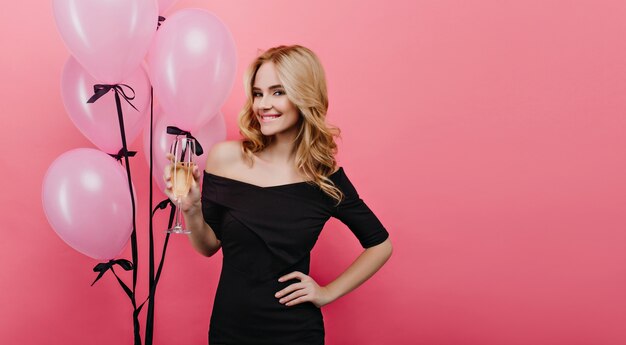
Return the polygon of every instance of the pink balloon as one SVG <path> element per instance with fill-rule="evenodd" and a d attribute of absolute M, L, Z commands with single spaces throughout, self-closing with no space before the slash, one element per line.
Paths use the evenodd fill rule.
<path fill-rule="evenodd" d="M 98 260 L 108 260 L 117 256 L 123 249 L 128 241 L 132 231 L 132 207 L 125 169 L 114 159 L 97 149 L 79 148 L 67 152 L 58 157 L 50 166 L 43 180 L 42 195 L 43 208 L 49 223 L 56 232 L 66 243 L 79 252 Z"/>
<path fill-rule="evenodd" d="M 163 15 L 167 10 L 175 4 L 178 0 L 158 0 L 159 14 Z"/>
<path fill-rule="evenodd" d="M 197 128 L 206 123 L 217 113 L 229 94 L 233 84 L 236 68 L 236 50 L 232 35 L 224 24 L 214 15 L 207 11 L 198 9 L 186 9 L 178 11 L 165 20 L 158 31 L 148 57 L 150 79 L 154 88 L 154 93 L 164 111 L 172 117 L 172 124 L 180 128 Z"/>
<path fill-rule="evenodd" d="M 153 136 L 153 177 L 161 192 L 165 190 L 165 183 L 163 180 L 163 173 L 168 161 L 164 156 L 168 153 L 175 136 L 166 133 L 166 127 L 172 125 L 168 117 L 164 116 L 162 110 L 158 109 L 155 112 L 155 116 Z M 208 151 L 216 143 L 226 139 L 226 125 L 222 114 L 219 113 L 206 124 L 197 130 L 191 132 L 194 137 L 200 142 L 204 151 L 203 155 L 195 157 L 195 161 L 200 170 L 204 170 L 206 163 Z M 144 131 L 143 137 L 144 153 L 149 165 L 150 134 L 148 129 L 149 124 Z M 178 127 L 185 130 L 187 129 Z"/>
<path fill-rule="evenodd" d="M 72 56 L 67 61 L 62 74 L 61 87 L 63 102 L 70 118 L 80 131 L 99 148 L 107 153 L 116 154 L 122 147 L 119 124 L 113 90 L 92 103 L 86 102 L 94 94 L 93 85 L 98 83 Z M 127 144 L 130 145 L 139 134 L 149 119 L 148 114 L 150 99 L 150 84 L 146 73 L 143 67 L 139 67 L 122 82 L 135 90 L 135 99 L 131 101 L 138 110 L 133 109 L 123 98 L 121 100 Z M 124 87 L 124 91 L 128 94 L 128 89 Z"/>
<path fill-rule="evenodd" d="M 76 58 L 95 79 L 103 83 L 114 84 L 122 82 L 125 78 L 139 67 L 149 48 L 157 27 L 158 17 L 158 6 L 156 0 L 53 0 L 53 10 L 58 29 L 67 47 Z"/>

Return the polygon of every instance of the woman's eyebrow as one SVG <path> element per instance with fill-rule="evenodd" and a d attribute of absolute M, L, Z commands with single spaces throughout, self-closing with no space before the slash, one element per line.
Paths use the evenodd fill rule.
<path fill-rule="evenodd" d="M 283 88 L 283 86 L 279 84 L 278 85 L 274 85 L 269 87 L 268 89 L 272 90 L 274 89 Z M 252 90 L 258 90 L 260 91 L 261 89 L 257 87 L 253 87 Z"/>

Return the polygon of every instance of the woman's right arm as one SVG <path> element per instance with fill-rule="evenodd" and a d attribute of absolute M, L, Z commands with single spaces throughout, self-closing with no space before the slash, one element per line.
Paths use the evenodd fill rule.
<path fill-rule="evenodd" d="M 191 208 L 188 210 L 183 212 L 183 216 L 185 220 L 186 227 L 191 231 L 189 238 L 192 245 L 197 251 L 203 255 L 210 257 L 218 251 L 222 243 L 217 238 L 212 228 L 204 221 L 201 205 Z"/>
<path fill-rule="evenodd" d="M 203 255 L 210 257 L 218 251 L 221 245 L 220 241 L 216 236 L 214 231 L 204 220 L 202 209 L 200 185 L 200 181 L 203 175 L 198 166 L 195 166 L 193 172 L 194 177 L 190 191 L 188 195 L 182 199 L 182 211 L 187 229 L 191 231 L 189 238 L 192 245 L 197 251 Z M 214 145 L 207 154 L 207 167 L 211 167 L 211 170 L 222 165 L 220 161 L 223 163 L 224 149 L 225 144 L 219 143 Z M 172 193 L 171 172 L 171 164 L 166 167 L 164 174 L 164 178 L 166 182 L 166 188 L 165 193 L 173 203 L 176 200 Z M 172 156 L 168 153 L 167 158 L 171 160 Z"/>

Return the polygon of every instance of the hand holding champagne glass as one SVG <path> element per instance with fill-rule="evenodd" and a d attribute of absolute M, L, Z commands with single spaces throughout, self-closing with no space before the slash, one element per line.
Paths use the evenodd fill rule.
<path fill-rule="evenodd" d="M 194 204 L 199 203 L 199 197 L 198 182 L 200 178 L 197 167 L 194 162 L 195 142 L 193 139 L 182 137 L 175 140 L 172 144 L 170 152 L 167 157 L 172 163 L 166 167 L 164 178 L 167 184 L 166 194 L 176 205 L 175 224 L 166 232 L 173 233 L 183 233 L 187 234 L 191 232 L 184 228 L 182 222 L 182 210 L 187 210 Z M 193 192 L 190 199 L 190 191 Z"/>

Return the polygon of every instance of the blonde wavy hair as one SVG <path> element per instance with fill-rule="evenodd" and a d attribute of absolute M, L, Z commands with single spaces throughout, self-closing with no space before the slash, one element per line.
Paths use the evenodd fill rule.
<path fill-rule="evenodd" d="M 286 96 L 299 110 L 300 118 L 297 124 L 298 132 L 294 142 L 295 160 L 296 168 L 307 177 L 307 183 L 316 185 L 325 193 L 339 203 L 343 198 L 343 194 L 328 177 L 336 170 L 337 164 L 335 157 L 337 148 L 334 138 L 340 136 L 340 129 L 327 124 L 325 120 L 328 107 L 327 89 L 324 70 L 318 58 L 310 49 L 297 45 L 290 46 L 280 46 L 269 49 L 255 59 L 249 67 L 244 77 L 244 85 L 247 97 L 245 104 L 238 117 L 239 131 L 243 138 L 242 149 L 244 155 L 252 166 L 254 153 L 261 151 L 274 141 L 274 136 L 266 136 L 261 133 L 259 123 L 253 111 L 253 97 L 252 90 L 257 71 L 264 62 L 273 62 L 279 79 L 286 92 Z"/>

